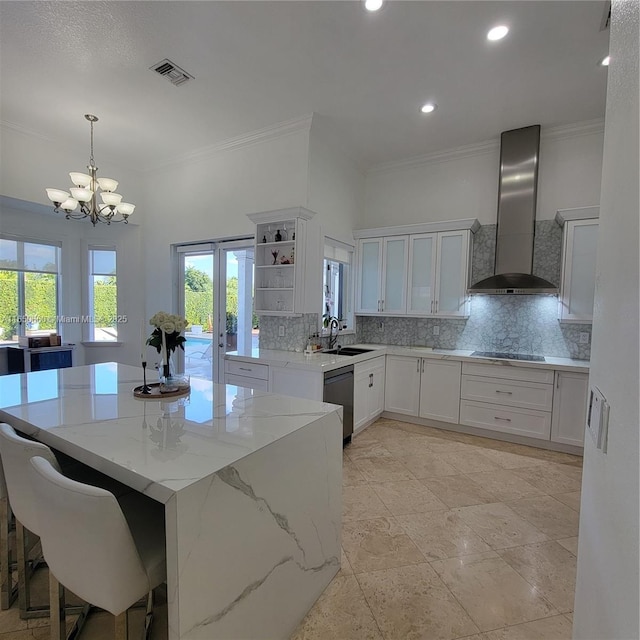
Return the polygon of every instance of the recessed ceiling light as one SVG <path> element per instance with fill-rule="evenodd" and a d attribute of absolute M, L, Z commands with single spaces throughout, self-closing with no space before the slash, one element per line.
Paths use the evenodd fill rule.
<path fill-rule="evenodd" d="M 600 65 L 605 66 L 609 66 L 610 61 L 610 57 L 611 56 L 607 55 L 600 61 Z"/>
<path fill-rule="evenodd" d="M 433 112 L 437 107 L 438 106 L 434 103 L 426 103 L 421 107 L 420 111 L 425 114 Z"/>
<path fill-rule="evenodd" d="M 509 30 L 508 26 L 501 25 L 493 28 L 487 33 L 487 39 L 493 41 L 499 40 L 503 38 L 508 34 Z"/>
<path fill-rule="evenodd" d="M 364 5 L 365 3 L 365 8 L 369 11 L 373 12 L 377 11 L 381 8 L 383 4 L 383 0 L 365 0 Z"/>

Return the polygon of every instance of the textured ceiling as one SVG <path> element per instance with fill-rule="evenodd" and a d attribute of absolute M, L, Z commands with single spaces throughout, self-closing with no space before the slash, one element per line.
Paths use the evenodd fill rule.
<path fill-rule="evenodd" d="M 82 115 L 91 112 L 101 117 L 96 130 L 96 154 L 148 169 L 194 151 L 258 129 L 315 112 L 321 115 L 364 169 L 378 164 L 496 138 L 502 130 L 538 123 L 548 127 L 604 117 L 607 70 L 597 65 L 608 49 L 608 31 L 599 31 L 605 2 L 596 1 L 404 2 L 391 0 L 378 14 L 367 13 L 359 1 L 277 2 L 0 2 L 0 114 L 4 123 L 78 145 L 88 139 L 88 126 Z M 166 57 L 196 77 L 192 82 L 177 88 L 148 68 Z M 496 23 L 508 23 L 512 30 L 504 41 L 488 43 L 485 32 Z M 419 106 L 432 99 L 440 106 L 430 117 L 419 114 Z"/>

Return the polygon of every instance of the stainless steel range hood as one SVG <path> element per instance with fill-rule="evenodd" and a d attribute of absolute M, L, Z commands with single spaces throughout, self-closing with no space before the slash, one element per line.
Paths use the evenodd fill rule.
<path fill-rule="evenodd" d="M 495 264 L 494 271 L 495 275 L 480 281 L 469 288 L 468 292 L 472 294 L 558 294 L 557 287 L 543 278 L 532 275 L 540 137 L 540 124 L 501 133 L 500 168 Z"/>

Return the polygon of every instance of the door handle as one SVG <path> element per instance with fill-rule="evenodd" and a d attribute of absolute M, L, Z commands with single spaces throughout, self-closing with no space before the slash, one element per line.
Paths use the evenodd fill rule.
<path fill-rule="evenodd" d="M 224 348 L 224 344 L 223 343 L 219 343 L 218 346 L 222 348 L 223 346 Z"/>

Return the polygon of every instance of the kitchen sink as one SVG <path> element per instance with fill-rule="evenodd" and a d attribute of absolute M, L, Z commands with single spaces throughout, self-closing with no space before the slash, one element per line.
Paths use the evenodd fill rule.
<path fill-rule="evenodd" d="M 348 346 L 337 349 L 324 350 L 323 353 L 327 354 L 331 354 L 349 356 L 353 356 L 363 354 L 372 351 L 372 349 L 368 349 L 355 347 L 349 347 Z"/>

